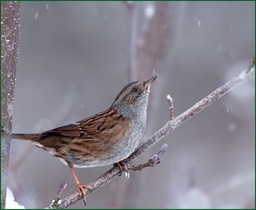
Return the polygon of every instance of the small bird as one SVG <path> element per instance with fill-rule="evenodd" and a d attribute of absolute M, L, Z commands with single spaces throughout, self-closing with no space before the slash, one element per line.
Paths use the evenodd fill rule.
<path fill-rule="evenodd" d="M 138 81 L 132 82 L 126 85 L 117 96 L 111 106 L 107 109 L 83 120 L 40 133 L 32 134 L 12 134 L 12 139 L 29 140 L 37 146 L 49 152 L 54 156 L 58 158 L 68 165 L 71 171 L 77 186 L 78 191 L 81 195 L 85 204 L 85 193 L 84 188 L 88 187 L 81 184 L 74 170 L 74 167 L 92 167 L 103 166 L 117 163 L 125 159 L 131 155 L 139 145 L 145 132 L 146 128 L 147 111 L 150 89 L 157 76 L 153 76 L 152 78 L 146 81 Z"/>

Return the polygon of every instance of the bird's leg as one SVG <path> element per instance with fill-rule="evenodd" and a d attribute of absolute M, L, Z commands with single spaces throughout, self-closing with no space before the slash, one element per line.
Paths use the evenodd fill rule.
<path fill-rule="evenodd" d="M 89 189 L 91 189 L 86 185 L 82 185 L 79 180 L 74 170 L 73 165 L 72 163 L 68 162 L 68 165 L 70 169 L 76 183 L 77 187 L 79 193 L 81 194 L 84 205 L 86 205 L 86 194 L 84 190 L 84 188 Z"/>

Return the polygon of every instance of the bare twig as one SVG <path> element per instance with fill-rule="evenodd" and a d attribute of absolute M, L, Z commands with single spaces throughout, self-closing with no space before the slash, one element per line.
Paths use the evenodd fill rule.
<path fill-rule="evenodd" d="M 247 69 L 243 71 L 236 77 L 226 83 L 222 86 L 218 88 L 186 111 L 174 119 L 169 121 L 161 128 L 150 138 L 135 151 L 131 156 L 126 159 L 128 163 L 132 162 L 147 151 L 150 148 L 169 134 L 175 129 L 195 115 L 219 99 L 233 89 L 249 80 L 254 78 L 254 70 L 255 72 L 254 61 L 251 66 L 250 64 Z M 89 195 L 119 176 L 121 172 L 120 168 L 116 166 L 112 168 L 97 179 L 93 182 L 89 184 L 90 191 L 86 190 L 86 194 Z M 73 204 L 81 199 L 79 193 L 74 193 L 68 197 L 63 200 L 57 208 L 65 208 Z"/>
<path fill-rule="evenodd" d="M 2 106 L 1 119 L 2 127 L 5 132 L 1 133 L 2 137 L 1 148 L 1 162 L 2 166 L 1 171 L 1 208 L 4 209 L 5 207 L 6 192 L 7 186 L 8 166 L 9 160 L 10 145 L 12 125 L 13 107 L 13 100 L 15 83 L 16 75 L 16 69 L 18 53 L 19 38 L 20 20 L 20 10 L 21 2 L 9 2 L 1 2 L 2 9 L 1 10 L 1 41 L 2 45 L 1 52 L 1 63 L 2 93 L 1 91 Z"/>
<path fill-rule="evenodd" d="M 174 113 L 174 106 L 172 97 L 168 94 L 166 97 L 167 101 L 169 105 L 169 109 L 170 113 L 169 112 L 170 120 L 173 120 L 175 116 Z"/>
<path fill-rule="evenodd" d="M 138 165 L 137 166 L 133 165 L 127 168 L 130 170 L 136 171 L 140 171 L 145 168 L 148 167 L 153 167 L 158 164 L 161 163 L 162 157 L 163 154 L 167 151 L 168 145 L 165 143 L 161 148 L 159 152 L 151 157 L 146 163 Z"/>
<path fill-rule="evenodd" d="M 59 189 L 58 189 L 56 197 L 52 202 L 50 206 L 50 208 L 57 208 L 61 201 L 60 198 L 61 198 L 61 194 L 62 194 L 67 185 L 67 181 L 65 180 L 59 187 Z"/>

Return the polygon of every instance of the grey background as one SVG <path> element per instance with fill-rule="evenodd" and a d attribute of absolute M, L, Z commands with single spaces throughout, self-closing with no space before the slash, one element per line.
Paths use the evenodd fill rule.
<path fill-rule="evenodd" d="M 128 11 L 122 2 L 24 2 L 22 5 L 20 46 L 15 95 L 13 126 L 13 132 L 39 132 L 82 119 L 107 108 L 121 89 L 127 82 L 127 59 L 129 46 Z M 130 175 L 140 176 L 139 183 L 135 190 L 136 198 L 130 200 L 129 193 L 117 195 L 122 196 L 127 201 L 116 206 L 114 204 L 120 184 L 129 185 L 132 180 L 126 180 L 124 176 L 117 178 L 123 181 L 114 181 L 88 197 L 88 207 L 95 208 L 115 207 L 178 208 L 185 204 L 187 208 L 198 207 L 212 208 L 231 207 L 245 208 L 254 205 L 255 168 L 254 121 L 254 80 L 239 87 L 167 136 L 162 142 L 150 150 L 148 157 L 157 152 L 163 143 L 168 142 L 169 148 L 160 165 Z M 191 2 L 183 4 L 183 12 L 174 45 L 160 68 L 155 71 L 159 75 L 158 82 L 161 86 L 153 125 L 148 134 L 152 134 L 166 122 L 169 115 L 166 94 L 170 94 L 174 100 L 176 116 L 181 113 L 212 91 L 243 70 L 254 53 L 255 21 L 255 7 L 253 2 Z M 35 147 L 30 148 L 31 143 L 12 140 L 9 184 L 14 193 L 16 200 L 28 207 L 44 207 L 50 204 L 56 193 L 59 185 L 65 180 L 69 181 L 63 197 L 77 191 L 69 168 L 44 151 Z M 102 168 L 75 169 L 82 183 L 89 183 L 111 167 L 100 167 Z M 139 12 L 142 17 L 146 2 L 139 4 Z M 21 164 L 16 165 L 25 151 L 27 155 Z M 71 207 L 81 208 L 83 202 L 79 202 Z M 139 21 L 138 28 L 140 32 L 142 25 Z"/>

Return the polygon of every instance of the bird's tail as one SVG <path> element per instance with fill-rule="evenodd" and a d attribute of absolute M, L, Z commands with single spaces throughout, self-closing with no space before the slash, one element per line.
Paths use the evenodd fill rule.
<path fill-rule="evenodd" d="M 12 138 L 14 139 L 25 140 L 33 141 L 37 141 L 37 140 L 40 136 L 40 134 L 22 134 L 18 133 L 16 134 L 12 134 Z"/>

